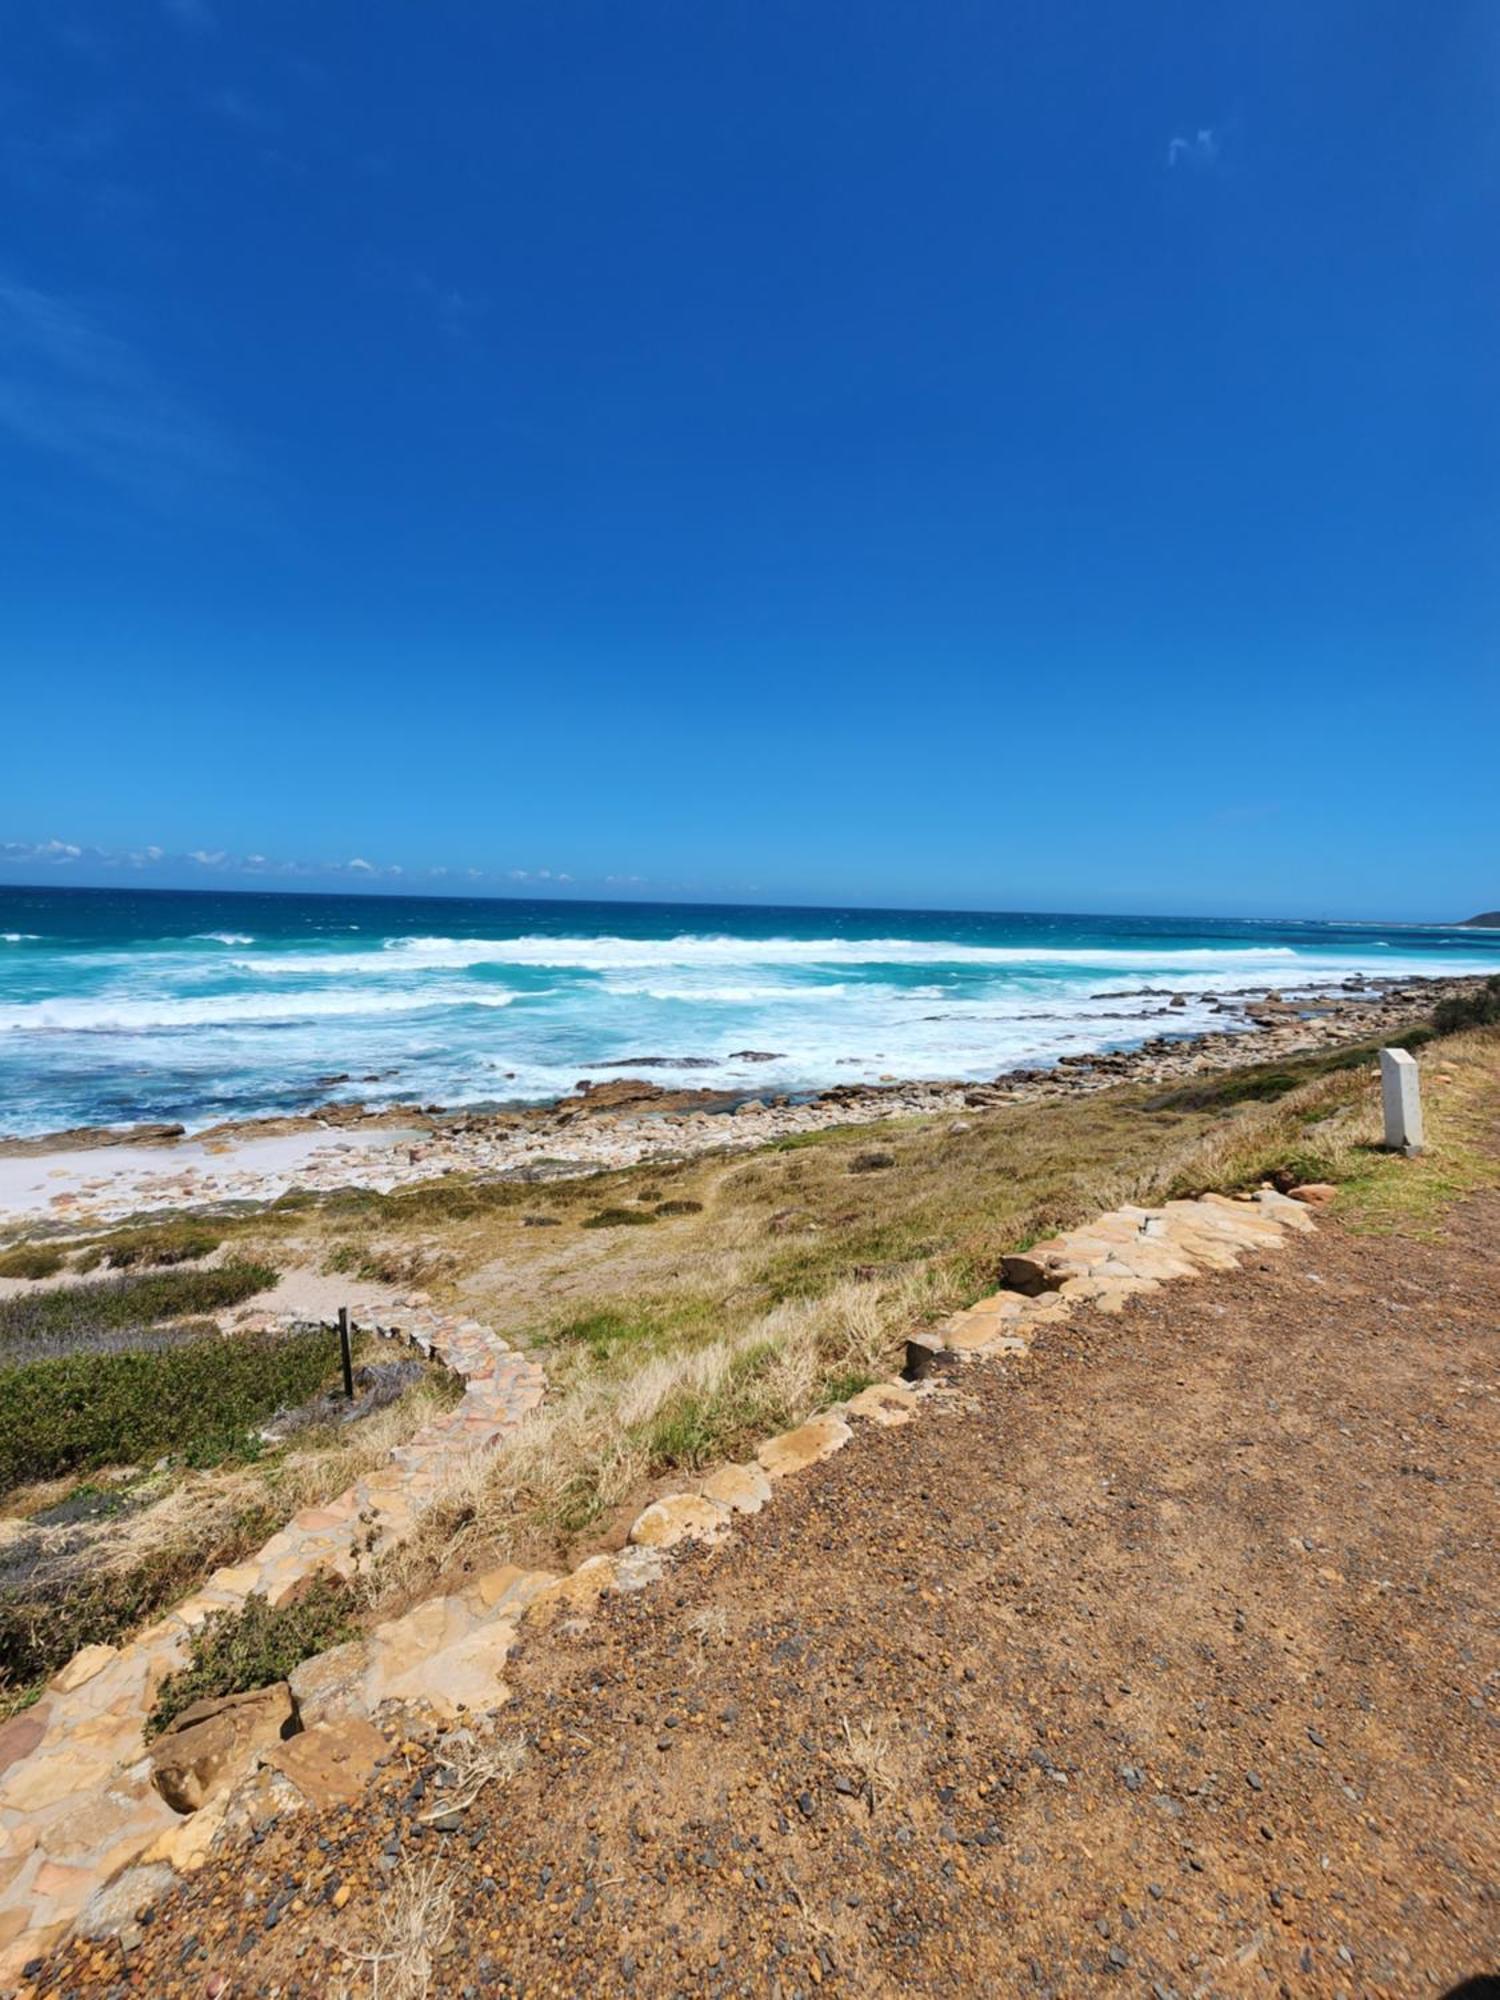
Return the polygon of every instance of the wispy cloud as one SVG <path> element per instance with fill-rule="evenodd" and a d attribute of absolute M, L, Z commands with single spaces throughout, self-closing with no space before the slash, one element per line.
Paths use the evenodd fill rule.
<path fill-rule="evenodd" d="M 1213 127 L 1202 127 L 1190 136 L 1177 135 L 1170 140 L 1167 152 L 1167 164 L 1169 168 L 1183 167 L 1192 170 L 1205 170 L 1217 164 L 1222 150 L 1220 138 Z"/>
<path fill-rule="evenodd" d="M 142 355 L 69 300 L 0 275 L 0 428 L 37 450 L 68 459 L 94 475 L 144 496 L 166 501 L 239 469 L 237 458 L 218 429 L 172 394 Z"/>
<path fill-rule="evenodd" d="M 85 849 L 71 843 L 66 843 L 54 838 L 39 842 L 0 842 L 0 860 L 58 864 L 78 860 L 84 855 Z"/>

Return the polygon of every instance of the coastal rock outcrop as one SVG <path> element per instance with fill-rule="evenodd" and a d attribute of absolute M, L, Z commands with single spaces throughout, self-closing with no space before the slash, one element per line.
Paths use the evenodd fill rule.
<path fill-rule="evenodd" d="M 157 1740 L 150 1753 L 153 1782 L 167 1803 L 180 1813 L 196 1812 L 215 1794 L 253 1751 L 269 1746 L 295 1730 L 296 1713 L 288 1685 L 284 1682 L 216 1699 L 200 1700 L 183 1711 Z"/>

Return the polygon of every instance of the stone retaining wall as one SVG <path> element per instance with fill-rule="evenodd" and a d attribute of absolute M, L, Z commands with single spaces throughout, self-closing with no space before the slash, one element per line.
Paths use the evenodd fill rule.
<path fill-rule="evenodd" d="M 304 1509 L 245 1563 L 217 1570 L 200 1590 L 125 1646 L 86 1646 L 56 1675 L 39 1701 L 0 1727 L 0 1985 L 73 1928 L 103 1886 L 133 1864 L 183 1861 L 201 1848 L 205 1831 L 167 1805 L 153 1784 L 142 1730 L 162 1680 L 189 1658 L 188 1635 L 212 1611 L 236 1608 L 256 1592 L 281 1605 L 306 1578 L 323 1571 L 350 1577 L 358 1564 L 403 1539 L 455 1455 L 498 1442 L 540 1401 L 545 1383 L 541 1369 L 481 1324 L 426 1310 L 404 1312 L 377 1331 L 408 1340 L 466 1378 L 462 1400 L 391 1454 L 391 1461 L 324 1506 Z"/>

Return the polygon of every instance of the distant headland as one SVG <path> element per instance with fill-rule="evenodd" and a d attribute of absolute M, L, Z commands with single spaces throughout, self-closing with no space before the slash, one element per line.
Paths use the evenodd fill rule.
<path fill-rule="evenodd" d="M 1496 929 L 1500 929 L 1500 911 L 1491 911 L 1476 915 L 1463 921 L 1459 927 L 1476 927 Z"/>

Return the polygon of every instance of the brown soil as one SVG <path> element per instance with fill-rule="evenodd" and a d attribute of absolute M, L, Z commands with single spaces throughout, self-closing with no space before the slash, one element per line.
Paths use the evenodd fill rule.
<path fill-rule="evenodd" d="M 1234 1275 L 1164 1288 L 1114 1320 L 1081 1318 L 1040 1338 L 1029 1361 L 966 1370 L 947 1403 L 899 1432 L 861 1431 L 846 1452 L 795 1480 L 721 1551 L 682 1554 L 666 1582 L 521 1649 L 502 1725 L 531 1744 L 520 1776 L 484 1792 L 447 1835 L 418 1824 L 441 1795 L 421 1754 L 399 1761 L 355 1809 L 284 1822 L 165 1901 L 132 1952 L 73 1946 L 38 1981 L 40 1992 L 244 1995 L 370 1993 L 369 1943 L 413 1856 L 439 1857 L 458 1912 L 431 1990 L 448 1994 L 1052 1993 L 1432 1995 L 1500 1967 L 1498 1547 L 1500 1198 L 1484 1195 L 1456 1209 L 1439 1244 L 1351 1235 L 1332 1223 Z"/>

